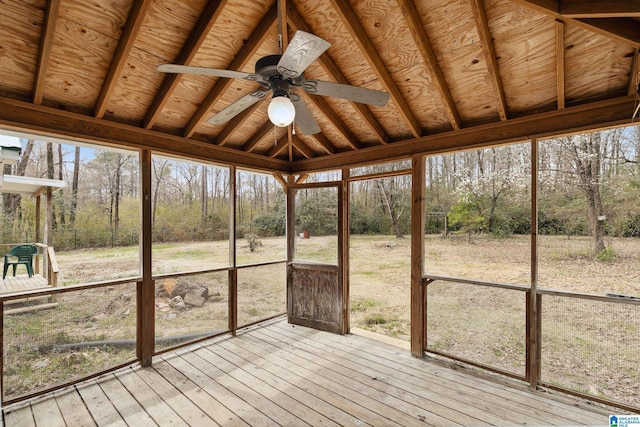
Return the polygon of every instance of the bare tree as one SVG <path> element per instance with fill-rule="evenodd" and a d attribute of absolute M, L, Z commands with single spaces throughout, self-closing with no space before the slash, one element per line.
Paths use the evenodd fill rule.
<path fill-rule="evenodd" d="M 4 193 L 3 196 L 3 201 L 4 213 L 11 217 L 19 219 L 21 218 L 21 194 Z M 24 176 L 34 147 L 34 140 L 28 139 L 20 158 L 15 168 L 15 174 L 19 176 Z M 5 165 L 3 173 L 7 174 L 11 174 L 11 165 Z"/>
<path fill-rule="evenodd" d="M 72 187 L 71 202 L 69 220 L 71 226 L 74 226 L 75 222 L 77 206 L 78 202 L 78 188 L 80 169 L 80 146 L 75 146 L 74 163 L 74 167 L 72 181 Z"/>

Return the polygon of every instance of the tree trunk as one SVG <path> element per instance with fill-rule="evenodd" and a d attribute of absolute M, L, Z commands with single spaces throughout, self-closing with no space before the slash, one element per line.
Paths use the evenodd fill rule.
<path fill-rule="evenodd" d="M 60 189 L 57 194 L 57 198 L 59 211 L 59 222 L 60 226 L 64 226 L 66 221 L 65 214 L 65 210 L 64 189 Z M 58 180 L 62 181 L 64 177 L 63 176 L 63 157 L 62 144 L 58 144 Z"/>
<path fill-rule="evenodd" d="M 6 193 L 3 196 L 3 205 L 5 214 L 12 218 L 20 220 L 21 218 L 21 200 L 22 196 L 20 194 Z M 15 175 L 24 177 L 34 145 L 34 140 L 29 139 L 22 153 L 19 161 L 16 166 Z M 6 174 L 11 174 L 11 165 L 5 165 L 2 172 Z"/>
<path fill-rule="evenodd" d="M 207 166 L 202 165 L 201 168 L 201 186 L 200 193 L 201 215 L 201 222 L 203 225 L 206 221 L 208 214 L 207 209 L 208 211 L 208 194 L 207 187 L 208 189 L 207 174 L 208 170 Z"/>
<path fill-rule="evenodd" d="M 594 255 L 596 255 L 605 249 L 604 238 L 605 219 L 601 200 L 600 187 L 602 184 L 601 167 L 601 136 L 600 131 L 584 136 L 576 141 L 572 139 L 576 165 L 576 169 L 581 182 L 582 187 L 587 200 L 587 205 L 588 219 L 592 242 L 592 250 Z"/>
<path fill-rule="evenodd" d="M 75 149 L 74 162 L 74 166 L 72 182 L 71 205 L 70 210 L 69 221 L 71 226 L 74 226 L 75 222 L 77 205 L 78 187 L 79 178 L 80 158 L 80 147 L 76 145 Z"/>
<path fill-rule="evenodd" d="M 46 147 L 47 174 L 47 179 L 54 179 L 54 165 L 53 142 L 47 142 Z M 55 230 L 57 227 L 56 214 L 56 210 L 54 205 L 51 210 L 47 209 L 48 212 L 51 212 L 51 221 L 50 230 Z M 47 197 L 47 202 L 49 202 L 51 198 Z M 46 195 L 49 195 L 49 189 Z"/>
<path fill-rule="evenodd" d="M 114 232 L 117 234 L 119 227 L 119 205 L 121 196 L 120 194 L 121 180 L 122 158 L 122 154 L 118 153 L 116 157 L 115 185 L 114 186 L 114 205 L 113 209 L 114 213 L 113 218 L 113 224 Z"/>

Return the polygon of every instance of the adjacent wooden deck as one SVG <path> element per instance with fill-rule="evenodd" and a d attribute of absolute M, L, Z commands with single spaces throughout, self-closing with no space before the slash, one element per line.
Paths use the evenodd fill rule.
<path fill-rule="evenodd" d="M 519 384 L 514 387 L 424 360 L 411 357 L 406 350 L 354 335 L 340 336 L 288 324 L 281 319 L 268 325 L 253 328 L 234 337 L 225 337 L 157 358 L 150 368 L 133 367 L 27 402 L 3 409 L 5 426 L 90 426 L 94 425 L 125 426 L 186 425 L 194 426 L 355 425 L 391 426 L 450 425 L 608 425 L 607 413 L 574 400 L 539 392 L 534 394 Z"/>
<path fill-rule="evenodd" d="M 17 274 L 15 277 L 11 275 L 11 268 L 5 279 L 0 279 L 0 293 L 7 293 L 48 287 L 47 279 L 39 274 L 34 274 L 31 278 L 26 274 Z"/>

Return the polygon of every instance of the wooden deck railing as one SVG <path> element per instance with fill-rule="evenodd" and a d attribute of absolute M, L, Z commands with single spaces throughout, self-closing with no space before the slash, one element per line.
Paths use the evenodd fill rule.
<path fill-rule="evenodd" d="M 227 299 L 229 305 L 228 318 L 228 328 L 211 328 L 211 319 L 206 320 L 198 333 L 176 336 L 163 337 L 152 318 L 150 325 L 147 318 L 138 314 L 142 303 L 140 299 L 143 277 L 134 277 L 83 284 L 57 287 L 58 267 L 54 251 L 41 244 L 40 249 L 47 249 L 48 270 L 54 279 L 52 287 L 4 294 L 0 295 L 0 349 L 2 353 L 0 360 L 0 377 L 3 405 L 12 403 L 62 388 L 109 372 L 140 360 L 145 341 L 141 339 L 140 331 L 154 331 L 156 347 L 144 350 L 156 355 L 222 334 L 233 333 L 238 328 L 286 314 L 284 305 L 279 313 L 268 313 L 262 319 L 239 325 L 237 317 L 231 314 L 238 311 L 238 299 L 237 272 L 246 269 L 273 266 L 279 264 L 286 269 L 286 261 L 282 260 L 235 266 L 153 276 L 154 287 L 157 281 L 182 277 L 222 273 L 229 278 Z M 135 348 L 131 353 L 126 353 L 124 359 L 115 357 L 106 364 L 96 365 L 96 370 L 73 374 L 63 379 L 60 375 L 51 375 L 58 383 L 38 383 L 39 389 L 34 388 L 15 394 L 6 395 L 8 376 L 22 375 L 30 370 L 21 370 L 11 364 L 21 362 L 20 352 L 29 351 L 37 355 L 43 348 L 56 347 L 53 353 L 58 357 L 71 349 L 98 344 L 116 349 Z M 22 314 L 7 321 L 11 317 L 4 305 L 25 301 L 31 301 L 44 298 L 56 300 L 58 304 L 56 308 L 63 316 L 50 315 L 46 312 Z M 86 313 L 89 298 L 99 299 L 107 314 L 109 308 L 124 304 L 130 309 L 119 314 L 128 318 L 115 321 L 117 326 L 103 326 L 104 316 L 91 312 Z M 87 333 L 107 337 L 87 344 L 83 337 Z M 82 325 L 83 330 L 77 334 L 79 342 L 74 342 L 75 333 L 64 332 L 70 328 L 77 328 Z M 8 381 L 29 382 L 28 378 L 12 378 Z M 91 322 L 95 333 L 86 329 L 87 322 Z M 123 334 L 123 330 L 132 330 L 133 337 Z M 56 325 L 52 319 L 59 319 L 65 325 Z M 39 377 L 49 377 L 41 372 L 32 372 Z M 49 365 L 45 355 L 42 362 L 43 366 Z M 24 346 L 25 336 L 29 344 Z M 35 324 L 44 326 L 34 329 Z M 158 346 L 159 341 L 166 345 Z M 132 324 L 130 315 L 135 319 Z"/>
<path fill-rule="evenodd" d="M 601 391 L 595 381 L 601 380 L 622 383 L 626 380 L 637 381 L 640 376 L 640 343 L 632 336 L 624 332 L 640 330 L 640 298 L 628 295 L 608 294 L 602 295 L 540 288 L 536 289 L 535 310 L 531 309 L 531 288 L 527 286 L 443 276 L 423 275 L 423 285 L 429 287 L 437 283 L 445 283 L 455 286 L 470 286 L 507 292 L 518 291 L 524 293 L 522 316 L 510 312 L 509 321 L 525 334 L 519 339 L 525 343 L 524 360 L 516 361 L 515 365 L 526 367 L 523 375 L 493 364 L 478 361 L 480 350 L 476 348 L 465 348 L 463 343 L 456 343 L 450 351 L 438 349 L 429 336 L 429 322 L 425 319 L 425 351 L 431 353 L 528 382 L 535 388 L 542 387 L 553 389 L 634 412 L 640 411 L 640 399 L 632 393 L 626 397 L 623 393 L 613 393 L 616 384 L 604 384 Z M 466 312 L 499 310 L 494 301 L 482 300 L 475 294 L 477 301 L 473 306 L 460 307 Z M 535 325 L 537 340 L 530 337 L 531 325 Z M 590 365 L 598 365 L 601 372 L 587 371 Z M 574 350 L 564 353 L 562 345 Z M 427 296 L 427 314 L 431 297 Z M 462 288 L 453 298 L 464 293 Z M 616 335 L 616 328 L 620 328 L 620 333 Z M 517 305 L 520 299 L 511 302 Z M 457 325 L 458 329 L 468 325 Z M 488 325 L 495 329 L 500 326 Z M 518 341 L 513 346 L 518 347 Z"/>
<path fill-rule="evenodd" d="M 32 243 L 25 242 L 21 243 L 0 243 L 0 253 L 7 253 L 10 248 L 22 244 L 31 244 L 37 247 L 38 251 L 35 258 L 34 265 L 34 274 L 40 274 L 44 272 L 43 276 L 47 279 L 47 286 L 56 287 L 58 283 L 58 277 L 59 269 L 54 248 L 41 243 Z M 7 251 L 3 249 L 7 247 Z"/>

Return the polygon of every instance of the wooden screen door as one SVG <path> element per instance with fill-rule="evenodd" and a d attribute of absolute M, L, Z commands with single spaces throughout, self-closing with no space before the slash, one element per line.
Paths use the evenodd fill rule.
<path fill-rule="evenodd" d="M 343 186 L 341 182 L 313 183 L 290 185 L 288 191 L 287 215 L 288 239 L 287 297 L 288 321 L 292 323 L 340 334 L 349 333 L 348 304 L 348 274 L 345 270 L 345 247 Z"/>

